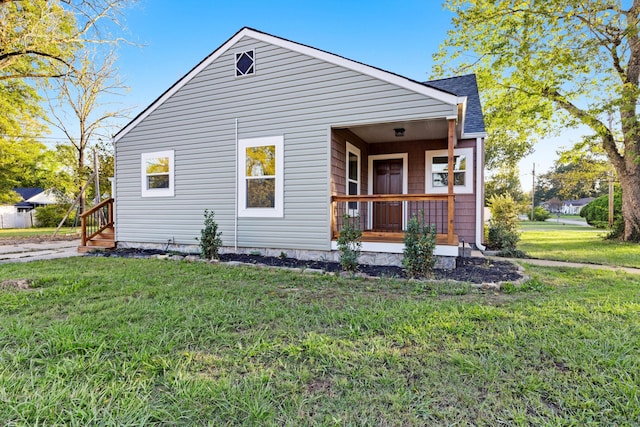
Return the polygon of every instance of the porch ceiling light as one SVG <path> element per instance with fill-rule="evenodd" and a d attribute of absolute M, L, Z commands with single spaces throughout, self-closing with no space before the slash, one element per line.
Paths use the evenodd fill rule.
<path fill-rule="evenodd" d="M 398 137 L 402 137 L 404 136 L 405 130 L 404 128 L 394 128 L 395 136 Z"/>

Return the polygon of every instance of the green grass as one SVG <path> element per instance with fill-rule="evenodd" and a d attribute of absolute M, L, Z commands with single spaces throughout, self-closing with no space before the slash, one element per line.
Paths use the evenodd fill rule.
<path fill-rule="evenodd" d="M 522 226 L 522 233 L 518 248 L 523 251 L 529 256 L 534 258 L 554 260 L 640 268 L 640 245 L 636 244 L 604 239 L 606 231 L 583 226 L 561 225 L 550 223 L 540 223 L 524 222 Z"/>
<path fill-rule="evenodd" d="M 56 228 L 54 227 L 52 228 L 37 228 L 15 229 L 0 229 L 0 239 L 5 238 L 20 237 L 43 236 L 52 236 Z M 57 235 L 77 234 L 81 230 L 77 227 L 63 227 L 58 231 Z"/>
<path fill-rule="evenodd" d="M 609 272 L 530 267 L 531 280 L 522 286 L 507 286 L 509 294 L 481 293 L 467 289 L 462 296 L 401 281 L 370 281 L 241 267 L 142 259 L 80 258 L 1 266 L 0 283 L 9 279 L 31 279 L 33 290 L 0 290 L 0 424 L 5 425 L 408 425 L 563 425 L 588 426 L 637 424 L 640 419 L 640 277 Z"/>

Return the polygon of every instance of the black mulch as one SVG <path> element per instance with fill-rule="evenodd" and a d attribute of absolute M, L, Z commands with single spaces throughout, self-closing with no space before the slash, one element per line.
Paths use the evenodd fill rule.
<path fill-rule="evenodd" d="M 517 266 L 510 262 L 491 259 L 464 257 L 457 257 L 457 268 L 450 270 L 435 269 L 431 278 L 437 280 L 453 280 L 478 284 L 516 281 L 523 277 Z M 219 257 L 221 262 L 237 261 L 245 263 L 285 267 L 319 269 L 331 272 L 340 272 L 341 268 L 338 262 L 308 261 L 291 258 L 270 257 L 258 255 L 234 254 L 224 254 Z M 384 266 L 360 265 L 358 271 L 369 276 L 382 277 L 392 277 L 407 278 L 402 267 Z M 118 249 L 107 252 L 98 252 L 91 254 L 97 256 L 127 257 L 142 258 L 165 253 L 165 251 L 155 250 L 125 249 Z"/>

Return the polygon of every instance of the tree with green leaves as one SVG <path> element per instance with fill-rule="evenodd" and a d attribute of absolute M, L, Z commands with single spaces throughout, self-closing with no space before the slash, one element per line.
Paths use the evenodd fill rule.
<path fill-rule="evenodd" d="M 536 188 L 536 201 L 548 201 L 554 198 L 558 198 L 562 200 L 575 200 L 590 197 L 597 197 L 607 192 L 610 168 L 605 156 L 594 146 L 595 150 L 579 144 L 570 149 L 557 152 L 559 157 L 554 163 L 553 169 L 539 176 Z"/>
<path fill-rule="evenodd" d="M 19 171 L 28 170 L 42 160 L 37 156 L 47 151 L 40 141 L 47 128 L 43 121 L 46 114 L 40 104 L 42 100 L 38 91 L 53 80 L 67 79 L 74 74 L 77 59 L 87 46 L 118 43 L 119 39 L 113 36 L 111 30 L 118 25 L 120 10 L 132 0 L 0 0 L 0 199 L 11 200 L 17 195 L 11 189 L 26 179 Z M 51 179 L 45 183 L 54 184 Z"/>
<path fill-rule="evenodd" d="M 496 172 L 487 179 L 485 183 L 485 205 L 488 205 L 489 200 L 494 196 L 505 195 L 510 195 L 515 200 L 519 202 L 524 201 L 524 195 L 521 188 L 521 184 L 517 167 L 506 165 L 497 168 Z"/>
<path fill-rule="evenodd" d="M 14 79 L 63 77 L 73 70 L 76 53 L 88 44 L 95 43 L 100 44 L 119 41 L 98 28 L 98 23 L 105 21 L 116 22 L 120 11 L 128 0 L 0 0 L 0 80 Z"/>
<path fill-rule="evenodd" d="M 453 27 L 437 56 L 440 63 L 446 62 L 457 71 L 475 71 L 483 94 L 488 130 L 487 152 L 489 165 L 518 160 L 531 149 L 536 137 L 545 136 L 563 127 L 586 125 L 593 131 L 599 145 L 616 171 L 622 190 L 622 206 L 624 221 L 623 240 L 640 240 L 640 124 L 636 108 L 640 100 L 640 45 L 639 30 L 640 0 L 548 0 L 544 1 L 502 0 L 448 0 L 445 6 L 455 13 Z M 444 72 L 441 65 L 435 72 Z"/>

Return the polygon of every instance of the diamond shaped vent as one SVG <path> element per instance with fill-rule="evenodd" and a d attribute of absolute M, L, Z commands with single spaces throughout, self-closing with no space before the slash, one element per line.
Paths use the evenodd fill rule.
<path fill-rule="evenodd" d="M 251 75 L 255 73 L 255 65 L 254 50 L 238 53 L 235 54 L 235 58 L 236 76 L 238 77 L 242 76 Z"/>

